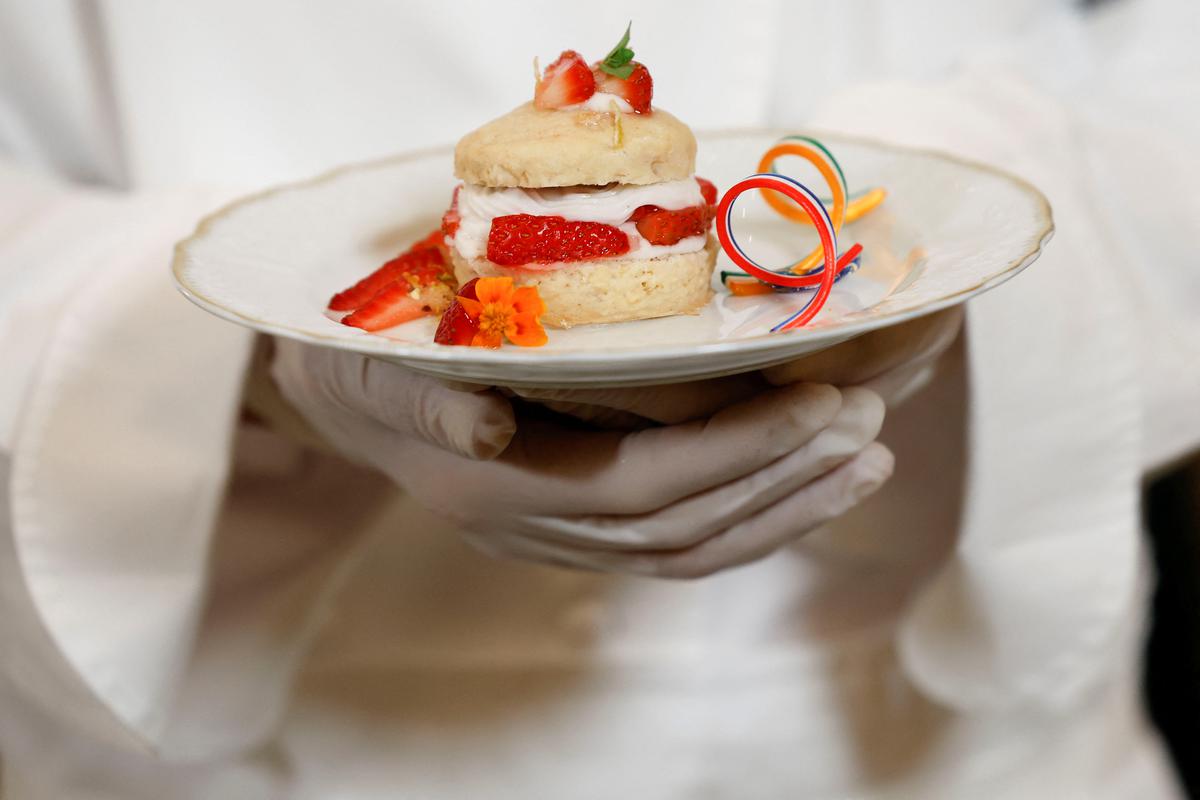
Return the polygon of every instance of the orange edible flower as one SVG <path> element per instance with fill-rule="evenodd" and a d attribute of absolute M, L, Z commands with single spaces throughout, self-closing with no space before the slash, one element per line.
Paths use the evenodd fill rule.
<path fill-rule="evenodd" d="M 459 296 L 458 301 L 478 328 L 471 342 L 472 346 L 493 348 L 499 348 L 505 339 L 518 346 L 533 347 L 545 345 L 548 338 L 539 318 L 545 311 L 545 306 L 536 287 L 528 286 L 514 288 L 512 277 L 488 277 L 479 279 L 475 286 L 476 300 Z"/>

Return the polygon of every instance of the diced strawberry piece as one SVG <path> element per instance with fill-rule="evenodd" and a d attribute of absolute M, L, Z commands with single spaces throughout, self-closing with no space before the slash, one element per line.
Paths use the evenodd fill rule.
<path fill-rule="evenodd" d="M 546 68 L 535 89 L 534 106 L 540 109 L 553 109 L 584 102 L 596 92 L 596 83 L 591 69 L 580 54 L 572 50 L 562 52 L 559 58 Z"/>
<path fill-rule="evenodd" d="M 442 217 L 441 230 L 445 238 L 454 238 L 461 220 L 461 216 L 458 210 L 458 197 L 461 189 L 461 185 L 455 187 L 452 197 L 452 201 L 449 208 Z"/>
<path fill-rule="evenodd" d="M 667 246 L 672 245 L 684 238 L 706 234 L 714 215 L 714 210 L 711 205 L 695 206 L 672 211 L 664 210 L 656 206 L 649 205 L 637 207 L 629 219 L 635 223 L 640 235 L 653 245 Z"/>
<path fill-rule="evenodd" d="M 478 330 L 476 323 L 472 320 L 459 302 L 454 301 L 443 314 L 439 322 L 434 338 L 435 343 L 444 345 L 469 346 Z"/>
<path fill-rule="evenodd" d="M 634 67 L 628 78 L 623 79 L 597 68 L 592 72 L 595 85 L 594 91 L 616 95 L 627 101 L 636 113 L 650 113 L 653 90 L 653 82 L 647 67 L 637 62 L 632 62 Z"/>
<path fill-rule="evenodd" d="M 469 346 L 478 330 L 478 325 L 467 313 L 456 297 L 451 303 L 442 316 L 434 337 L 435 343 L 447 345 Z M 478 279 L 473 279 L 463 286 L 458 293 L 458 297 L 466 297 L 473 300 L 478 300 L 474 289 Z"/>
<path fill-rule="evenodd" d="M 644 205 L 636 208 L 627 221 L 637 223 L 651 214 L 656 213 L 660 213 L 663 211 L 659 206 L 653 205 Z"/>
<path fill-rule="evenodd" d="M 613 226 L 596 222 L 567 220 L 560 216 L 543 216 L 524 214 L 499 216 L 493 219 L 488 238 L 487 258 L 494 263 L 506 266 L 516 266 L 532 263 L 549 263 L 586 260 L 621 255 L 628 252 L 630 246 L 627 234 Z"/>
<path fill-rule="evenodd" d="M 472 300 L 479 300 L 476 291 L 476 286 L 478 282 L 478 278 L 474 278 L 459 288 L 456 294 L 457 297 L 465 297 Z"/>
<path fill-rule="evenodd" d="M 368 302 L 380 291 L 397 280 L 406 279 L 410 281 L 409 288 L 444 280 L 448 272 L 447 265 L 440 249 L 437 245 L 419 243 L 417 247 L 389 261 L 351 287 L 333 296 L 329 302 L 329 308 L 334 311 L 353 311 Z M 432 235 L 423 241 L 432 239 Z M 440 230 L 436 235 L 441 236 Z"/>
<path fill-rule="evenodd" d="M 461 217 L 457 210 L 451 209 L 445 212 L 442 219 L 442 231 L 445 237 L 452 238 L 455 236 L 461 221 Z"/>
<path fill-rule="evenodd" d="M 718 201 L 718 192 L 716 187 L 712 182 L 698 176 L 695 179 L 700 187 L 701 193 L 706 203 L 710 205 L 716 205 Z"/>
<path fill-rule="evenodd" d="M 430 313 L 431 309 L 420 300 L 412 296 L 414 289 L 405 281 L 395 281 L 376 294 L 370 301 L 342 320 L 343 324 L 372 332 L 393 327 Z"/>

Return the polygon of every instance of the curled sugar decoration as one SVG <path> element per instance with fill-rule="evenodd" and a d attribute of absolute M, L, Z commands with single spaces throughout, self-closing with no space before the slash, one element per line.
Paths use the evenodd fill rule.
<path fill-rule="evenodd" d="M 836 210 L 832 215 L 840 233 L 841 226 L 856 221 L 878 207 L 886 197 L 886 190 L 881 187 L 865 189 L 851 194 L 841 165 L 829 149 L 817 139 L 807 136 L 794 135 L 785 137 L 760 160 L 758 172 L 781 172 L 773 156 L 789 153 L 775 152 L 780 146 L 792 142 L 810 148 L 804 155 L 808 160 L 823 159 L 834 169 L 845 198 L 844 212 L 839 225 Z M 764 197 L 773 210 L 791 221 L 806 225 L 811 224 L 807 217 L 778 196 L 770 195 Z M 820 199 L 827 206 L 831 206 L 836 202 L 834 197 Z M 830 177 L 823 172 L 828 183 Z M 790 153 L 797 156 L 801 153 Z"/>
<path fill-rule="evenodd" d="M 784 155 L 798 156 L 810 162 L 821 174 L 832 194 L 832 201 L 828 215 L 836 232 L 840 232 L 844 219 L 848 192 L 843 172 L 831 153 L 818 141 L 809 137 L 790 137 L 770 148 L 759 160 L 758 173 L 781 174 L 776 167 L 776 160 Z M 775 191 L 764 190 L 760 192 L 765 202 L 776 212 L 789 220 L 809 222 L 809 216 Z M 794 272 L 803 273 L 810 271 L 820 262 L 822 249 L 818 247 L 791 267 Z"/>
<path fill-rule="evenodd" d="M 795 179 L 776 173 L 757 173 L 735 184 L 723 195 L 717 209 L 716 222 L 718 237 L 723 249 L 735 264 L 752 276 L 770 285 L 791 289 L 816 285 L 816 290 L 804 307 L 774 327 L 772 331 L 787 330 L 805 325 L 819 312 L 828 298 L 838 271 L 837 231 L 830 215 L 815 193 Z M 757 263 L 740 245 L 733 234 L 732 215 L 735 202 L 742 193 L 756 189 L 776 192 L 794 201 L 816 228 L 821 243 L 818 251 L 823 258 L 819 273 L 796 275 L 790 267 L 784 273 L 770 270 Z"/>
<path fill-rule="evenodd" d="M 807 324 L 823 307 L 834 283 L 860 267 L 862 247 L 857 243 L 838 258 L 837 237 L 843 225 L 868 214 L 883 202 L 887 192 L 878 187 L 850 195 L 843 168 L 827 147 L 814 137 L 792 135 L 783 138 L 764 153 L 758 164 L 758 172 L 731 188 L 722 199 L 717 215 L 718 237 L 725 252 L 748 274 L 722 273 L 720 278 L 733 295 L 743 296 L 779 292 L 815 291 L 805 306 L 771 330 L 786 330 Z M 756 188 L 770 208 L 785 219 L 816 228 L 822 243 L 818 247 L 783 271 L 767 270 L 753 261 L 737 242 L 732 229 L 732 205 L 739 194 Z M 798 181 L 780 172 L 777 161 L 784 156 L 797 156 L 810 162 L 822 176 L 830 192 L 830 198 L 824 200 Z"/>

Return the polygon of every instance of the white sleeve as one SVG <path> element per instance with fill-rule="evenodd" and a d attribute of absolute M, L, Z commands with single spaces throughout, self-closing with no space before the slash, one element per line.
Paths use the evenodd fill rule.
<path fill-rule="evenodd" d="M 1147 468 L 1200 446 L 1200 284 L 1195 267 L 1194 220 L 1200 208 L 1191 188 L 1200 175 L 1188 142 L 1196 142 L 1200 72 L 1177 58 L 1169 80 L 1141 80 L 1115 50 L 1106 54 L 1121 64 L 1120 81 L 1100 73 L 1064 95 L 1003 60 L 977 65 L 951 83 L 928 87 L 896 83 L 860 87 L 839 96 L 818 115 L 819 126 L 953 152 L 1006 168 L 1042 188 L 1053 206 L 1057 231 L 1041 259 L 1021 276 L 968 304 L 967 341 L 969 391 L 966 499 L 956 552 L 916 598 L 901 627 L 899 646 L 908 673 L 926 692 L 953 706 L 974 707 L 1032 703 L 1054 706 L 1075 702 L 1122 660 L 1112 657 L 1115 647 L 1129 646 L 1139 614 L 1139 484 Z M 1137 98 L 1132 91 L 1154 85 Z"/>
<path fill-rule="evenodd" d="M 52 716 L 95 737 L 180 758 L 201 758 L 218 750 L 250 746 L 281 710 L 289 679 L 333 578 L 355 542 L 356 508 L 367 510 L 381 488 L 338 462 L 296 455 L 261 431 L 238 436 L 243 376 L 252 341 L 251 333 L 196 310 L 174 290 L 169 278 L 171 248 L 215 202 L 214 196 L 188 192 L 126 196 L 65 189 L 0 166 L 0 372 L 0 466 L 8 479 L 0 501 L 0 644 L 6 655 L 0 680 Z M 235 434 L 243 463 L 229 483 Z M 263 461 L 273 447 L 285 458 Z"/>

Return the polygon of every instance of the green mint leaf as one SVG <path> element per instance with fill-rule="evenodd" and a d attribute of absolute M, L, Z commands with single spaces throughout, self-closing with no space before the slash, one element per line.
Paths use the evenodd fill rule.
<path fill-rule="evenodd" d="M 607 62 L 622 51 L 626 51 L 630 39 L 631 21 L 627 26 L 627 28 L 619 42 L 606 56 L 604 61 Z M 629 58 L 632 58 L 633 52 L 628 49 Z M 620 66 L 619 63 L 613 66 Z M 625 60 L 628 61 L 627 57 Z"/>
<path fill-rule="evenodd" d="M 632 62 L 634 51 L 627 46 L 630 38 L 631 21 L 619 42 L 606 56 L 600 64 L 600 70 L 622 79 L 627 79 L 631 74 L 634 68 Z"/>
<path fill-rule="evenodd" d="M 628 79 L 634 70 L 634 66 L 631 62 L 618 67 L 613 67 L 605 63 L 600 64 L 600 70 L 623 80 Z"/>

